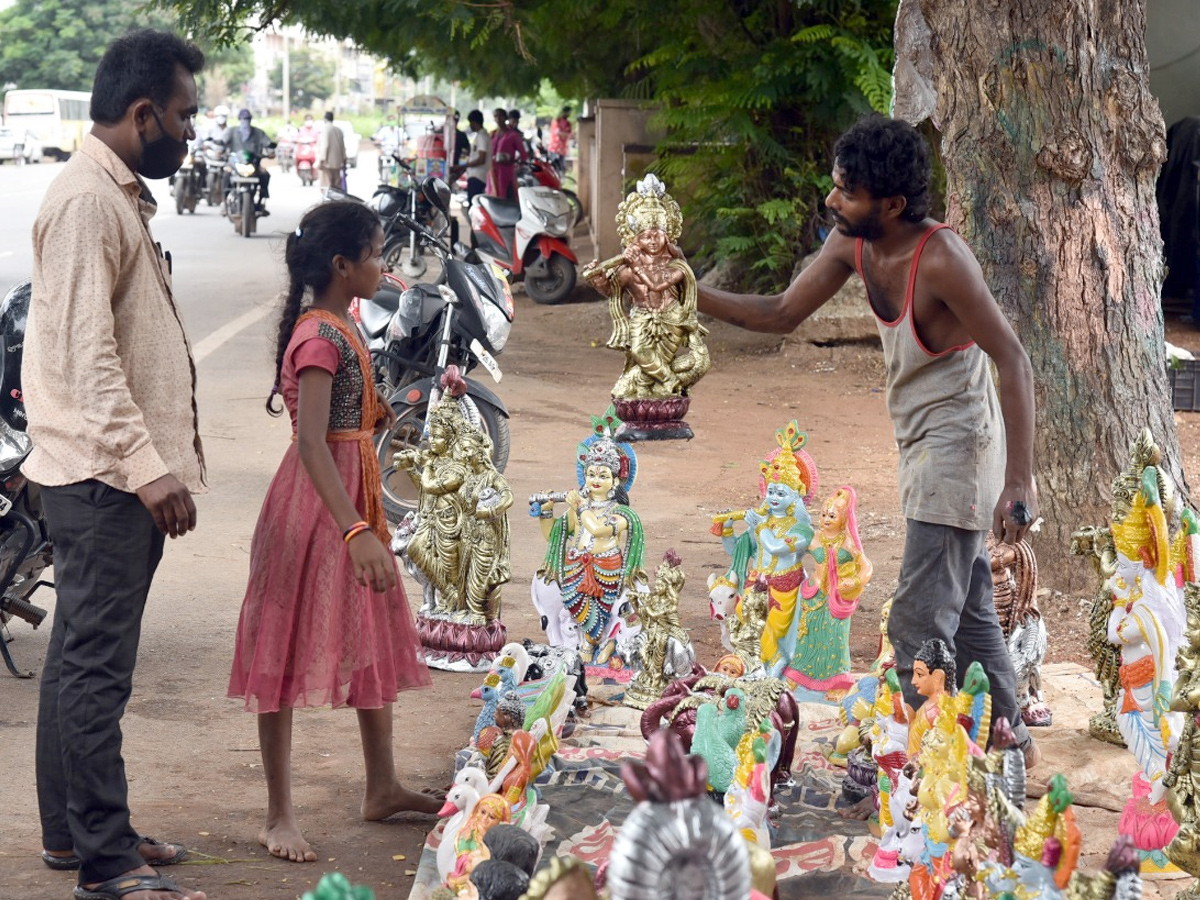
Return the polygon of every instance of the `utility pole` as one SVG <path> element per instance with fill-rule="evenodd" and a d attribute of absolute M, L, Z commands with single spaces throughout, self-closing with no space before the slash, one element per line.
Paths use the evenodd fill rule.
<path fill-rule="evenodd" d="M 282 105 L 284 126 L 290 121 L 290 63 L 289 40 L 287 33 L 284 29 L 281 33 L 283 40 L 282 75 Z"/>

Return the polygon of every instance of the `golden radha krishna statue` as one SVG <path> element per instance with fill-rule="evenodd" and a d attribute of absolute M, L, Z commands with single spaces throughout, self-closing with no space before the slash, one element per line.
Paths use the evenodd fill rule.
<path fill-rule="evenodd" d="M 666 192 L 665 185 L 653 174 L 646 176 L 618 207 L 616 222 L 623 249 L 621 256 L 587 265 L 582 275 L 601 293 L 608 297 L 613 330 L 606 346 L 625 352 L 625 369 L 612 390 L 613 401 L 624 424 L 617 437 L 629 440 L 692 438 L 691 429 L 681 420 L 688 407 L 688 390 L 710 369 L 711 359 L 702 339 L 707 332 L 696 318 L 696 278 L 675 245 L 681 233 L 682 217 L 678 203 Z"/>

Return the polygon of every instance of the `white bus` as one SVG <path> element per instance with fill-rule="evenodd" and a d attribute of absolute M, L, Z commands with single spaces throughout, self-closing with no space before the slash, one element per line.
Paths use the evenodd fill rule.
<path fill-rule="evenodd" d="M 22 132 L 29 131 L 37 137 L 47 155 L 64 159 L 81 147 L 84 135 L 91 129 L 90 110 L 90 92 L 43 89 L 12 89 L 4 95 L 3 124 Z"/>

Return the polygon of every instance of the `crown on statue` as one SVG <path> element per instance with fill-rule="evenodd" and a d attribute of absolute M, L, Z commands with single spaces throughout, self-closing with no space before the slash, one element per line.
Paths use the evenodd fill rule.
<path fill-rule="evenodd" d="M 1157 580 L 1163 584 L 1170 567 L 1169 539 L 1165 514 L 1159 499 L 1157 469 L 1153 466 L 1147 466 L 1142 472 L 1141 487 L 1135 495 L 1129 512 L 1121 519 L 1113 521 L 1111 528 L 1115 548 L 1124 556 L 1132 560 L 1141 559 L 1148 569 L 1154 570 Z"/>
<path fill-rule="evenodd" d="M 630 193 L 618 206 L 616 218 L 617 230 L 623 247 L 628 246 L 637 234 L 650 228 L 658 228 L 665 232 L 669 242 L 675 243 L 682 232 L 682 216 L 679 205 L 666 191 L 664 183 L 653 174 L 649 174 L 642 180 L 637 182 L 636 190 Z"/>
<path fill-rule="evenodd" d="M 806 434 L 799 430 L 798 423 L 794 420 L 776 432 L 776 441 L 780 449 L 760 463 L 760 471 L 766 483 L 784 483 L 803 496 L 808 493 L 807 473 L 802 472 L 798 464 L 797 455 L 806 442 Z"/>

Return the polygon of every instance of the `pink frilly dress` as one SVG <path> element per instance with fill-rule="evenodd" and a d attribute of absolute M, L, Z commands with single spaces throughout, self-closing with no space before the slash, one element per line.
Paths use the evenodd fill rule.
<path fill-rule="evenodd" d="M 357 583 L 350 556 L 337 523 L 320 498 L 300 458 L 295 438 L 299 371 L 314 365 L 333 374 L 328 445 L 351 500 L 386 547 L 389 541 L 380 493 L 380 470 L 371 437 L 383 411 L 374 389 L 365 348 L 341 319 L 322 311 L 310 311 L 299 319 L 285 353 L 281 376 L 281 394 L 292 421 L 293 437 L 265 499 L 252 539 L 249 582 L 240 614 L 228 696 L 245 699 L 246 710 L 258 713 L 275 712 L 285 707 L 342 706 L 377 709 L 395 700 L 399 690 L 430 686 L 431 681 L 402 584 L 379 594 Z"/>

